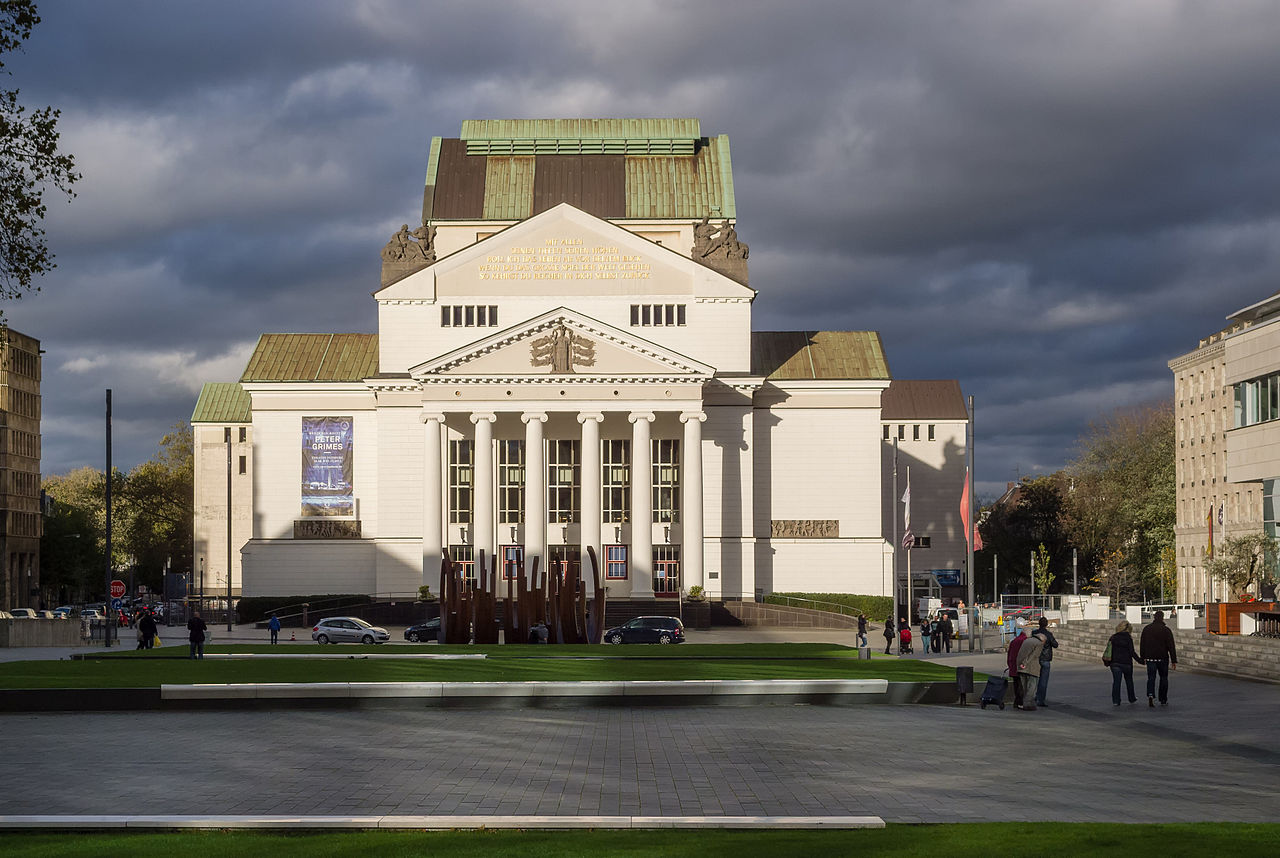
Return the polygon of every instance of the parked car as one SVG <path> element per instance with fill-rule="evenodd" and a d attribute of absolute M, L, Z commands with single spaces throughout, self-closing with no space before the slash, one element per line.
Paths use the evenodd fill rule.
<path fill-rule="evenodd" d="M 38 615 L 35 609 L 21 607 L 11 608 L 10 613 L 14 619 L 35 619 Z"/>
<path fill-rule="evenodd" d="M 80 618 L 83 620 L 105 620 L 105 615 L 95 608 L 87 608 L 80 611 Z"/>
<path fill-rule="evenodd" d="M 685 639 L 683 622 L 678 618 L 663 616 L 644 616 L 635 618 L 620 626 L 607 630 L 602 637 L 604 641 L 611 644 L 640 643 L 656 643 L 661 644 L 682 643 Z"/>
<path fill-rule="evenodd" d="M 37 619 L 57 619 L 52 611 L 46 610 L 37 610 L 35 613 Z"/>
<path fill-rule="evenodd" d="M 0 620 L 7 619 L 14 619 L 13 615 L 7 611 L 0 610 Z"/>
<path fill-rule="evenodd" d="M 347 642 L 357 642 L 367 644 L 383 643 L 389 640 L 390 635 L 385 629 L 373 626 L 360 618 L 352 617 L 331 617 L 320 620 L 313 628 L 312 639 L 320 644 Z"/>
<path fill-rule="evenodd" d="M 422 623 L 413 625 L 405 629 L 404 636 L 406 640 L 415 643 L 424 641 L 431 642 L 438 641 L 441 624 L 441 618 L 435 618 Z"/>
<path fill-rule="evenodd" d="M 70 617 L 74 614 L 74 609 L 69 606 L 60 606 L 54 609 L 53 613 L 56 618 L 62 619 L 66 619 Z"/>

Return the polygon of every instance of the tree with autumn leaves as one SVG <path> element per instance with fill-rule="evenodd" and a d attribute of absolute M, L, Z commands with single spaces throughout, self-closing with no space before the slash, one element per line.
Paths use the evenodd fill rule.
<path fill-rule="evenodd" d="M 1036 551 L 1044 568 L 1055 576 L 1050 592 L 1071 592 L 1071 551 L 1077 550 L 1080 587 L 1095 586 L 1122 600 L 1158 596 L 1163 577 L 1166 596 L 1172 592 L 1169 579 L 1176 519 L 1175 434 L 1172 404 L 1114 411 L 1092 425 L 1078 443 L 1076 458 L 1062 472 L 1025 479 L 999 503 L 988 508 L 981 532 L 989 555 L 999 557 L 1001 589 L 1027 593 L 1030 585 L 1030 556 Z M 991 557 L 979 566 L 977 581 L 990 580 Z"/>
<path fill-rule="evenodd" d="M 115 471 L 112 476 L 112 568 L 122 575 L 132 571 L 135 584 L 143 584 L 160 593 L 164 568 L 185 572 L 191 569 L 193 514 L 193 438 L 190 424 L 180 423 L 162 438 L 156 455 L 127 472 Z M 45 477 L 43 488 L 53 502 L 52 513 L 46 517 L 41 546 L 41 579 L 46 601 L 60 603 L 101 598 L 105 583 L 105 474 L 88 466 L 64 474 Z"/>

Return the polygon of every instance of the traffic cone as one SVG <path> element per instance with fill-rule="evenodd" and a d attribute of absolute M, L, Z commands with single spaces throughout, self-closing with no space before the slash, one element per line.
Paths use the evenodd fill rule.
<path fill-rule="evenodd" d="M 296 633 L 292 632 L 291 631 L 291 636 L 290 640 L 296 642 Z"/>

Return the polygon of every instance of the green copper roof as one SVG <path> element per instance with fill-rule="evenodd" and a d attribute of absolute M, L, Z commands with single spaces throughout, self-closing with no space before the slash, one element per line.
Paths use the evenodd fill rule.
<path fill-rule="evenodd" d="M 776 380 L 865 379 L 891 379 L 879 332 L 873 331 L 832 331 L 822 332 L 769 331 L 752 333 L 752 374 Z"/>
<path fill-rule="evenodd" d="M 260 338 L 241 378 L 241 382 L 355 382 L 376 375 L 378 371 L 378 342 L 376 334 L 264 334 Z"/>
<path fill-rule="evenodd" d="M 728 136 L 702 137 L 699 120 L 691 119 L 464 120 L 460 139 L 433 138 L 429 151 L 424 204 L 424 220 L 522 220 L 564 201 L 602 217 L 621 219 L 699 219 L 704 216 L 737 219 Z"/>
<path fill-rule="evenodd" d="M 191 418 L 191 423 L 246 424 L 252 422 L 250 396 L 239 383 L 207 383 L 203 386 Z"/>

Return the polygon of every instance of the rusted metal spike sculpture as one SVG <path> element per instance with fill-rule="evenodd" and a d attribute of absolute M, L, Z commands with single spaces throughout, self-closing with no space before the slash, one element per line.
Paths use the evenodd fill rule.
<path fill-rule="evenodd" d="M 601 584 L 598 563 L 594 548 L 588 544 L 587 550 L 591 568 L 593 588 L 594 592 L 588 616 L 586 620 L 587 642 L 593 644 L 600 644 L 603 638 L 606 602 L 606 593 Z"/>

